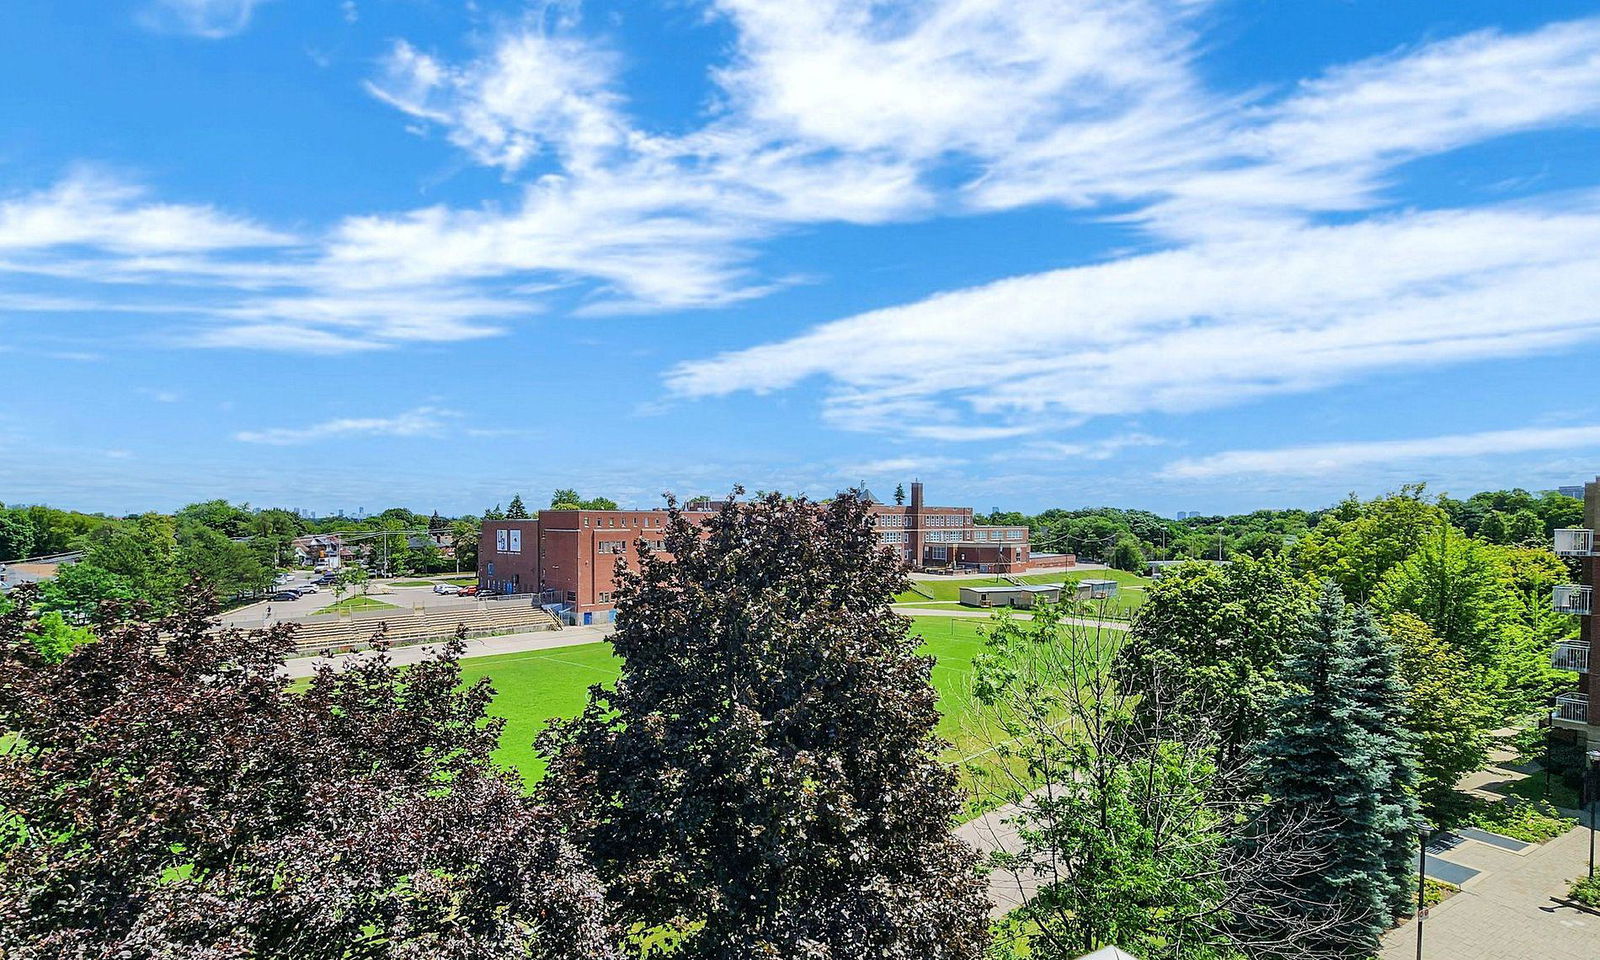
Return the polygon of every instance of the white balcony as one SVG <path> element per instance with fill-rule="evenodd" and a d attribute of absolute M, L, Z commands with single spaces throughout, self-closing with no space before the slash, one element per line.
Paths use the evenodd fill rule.
<path fill-rule="evenodd" d="M 1578 615 L 1589 615 L 1591 611 L 1591 601 L 1592 587 L 1585 585 L 1567 584 L 1554 587 L 1552 595 L 1552 607 L 1556 612 Z"/>
<path fill-rule="evenodd" d="M 1582 641 L 1566 641 L 1557 643 L 1552 658 L 1552 666 L 1558 669 L 1584 673 L 1589 672 L 1590 644 Z"/>
<path fill-rule="evenodd" d="M 1594 556 L 1594 531 L 1586 528 L 1562 528 L 1554 530 L 1554 553 L 1563 556 Z"/>
<path fill-rule="evenodd" d="M 1557 696 L 1551 716 L 1553 721 L 1563 721 L 1573 723 L 1588 724 L 1588 697 L 1582 694 L 1569 693 Z"/>

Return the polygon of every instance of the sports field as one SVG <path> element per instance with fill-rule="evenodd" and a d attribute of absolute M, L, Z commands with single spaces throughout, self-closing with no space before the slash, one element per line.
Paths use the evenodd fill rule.
<path fill-rule="evenodd" d="M 463 676 L 469 683 L 487 675 L 497 691 L 489 713 L 507 719 L 498 758 L 520 770 L 530 782 L 542 776 L 544 765 L 533 752 L 532 741 L 551 718 L 575 716 L 584 706 L 590 684 L 611 682 L 618 674 L 619 662 L 611 654 L 609 644 L 598 643 L 548 650 L 463 660 Z M 964 723 L 971 710 L 968 679 L 972 658 L 983 648 L 978 626 L 987 621 L 944 617 L 914 618 L 912 630 L 924 638 L 923 651 L 937 658 L 932 677 L 940 696 L 940 734 L 954 744 L 949 759 L 959 760 L 984 748 L 972 742 Z"/>

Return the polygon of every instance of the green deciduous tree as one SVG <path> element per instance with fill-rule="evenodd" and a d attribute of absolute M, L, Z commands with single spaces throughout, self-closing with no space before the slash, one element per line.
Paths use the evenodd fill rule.
<path fill-rule="evenodd" d="M 61 612 L 78 621 L 88 620 L 95 616 L 103 604 L 110 604 L 124 610 L 137 596 L 132 583 L 126 578 L 103 569 L 87 561 L 77 563 L 60 565 L 56 577 L 41 584 L 41 606 L 43 610 Z"/>
<path fill-rule="evenodd" d="M 1486 764 L 1493 741 L 1490 732 L 1498 726 L 1494 696 L 1483 674 L 1459 650 L 1439 639 L 1421 619 L 1402 611 L 1385 618 L 1384 628 L 1399 646 L 1399 673 L 1407 685 L 1403 725 L 1411 734 L 1418 758 L 1419 794 L 1425 803 L 1435 804 L 1447 797 L 1460 778 Z"/>
<path fill-rule="evenodd" d="M 1143 710 L 1159 709 L 1216 730 L 1226 759 L 1232 761 L 1267 729 L 1270 711 L 1286 692 L 1278 670 L 1315 603 L 1315 591 L 1280 560 L 1241 557 L 1226 565 L 1191 563 L 1170 570 L 1147 591 L 1147 599 L 1135 615 L 1127 644 L 1118 659 L 1118 671 L 1126 687 L 1151 694 Z"/>
<path fill-rule="evenodd" d="M 1299 568 L 1314 577 L 1334 580 L 1346 597 L 1363 603 L 1372 597 L 1385 573 L 1408 558 L 1447 521 L 1444 510 L 1426 499 L 1424 485 L 1405 485 L 1399 492 L 1365 503 L 1352 496 L 1340 504 L 1297 542 L 1293 555 Z"/>
<path fill-rule="evenodd" d="M 23 511 L 0 509 L 0 562 L 15 560 L 33 555 L 34 541 L 34 530 L 27 513 Z"/>
<path fill-rule="evenodd" d="M 649 932 L 678 931 L 675 957 L 738 960 L 754 957 L 974 959 L 987 941 L 987 907 L 971 852 L 949 833 L 959 803 L 952 772 L 941 763 L 931 666 L 889 603 L 907 584 L 898 562 L 878 546 L 863 503 L 842 496 L 827 507 L 774 494 L 754 503 L 726 505 L 700 529 L 672 506 L 665 533 L 671 563 L 651 555 L 618 586 L 618 627 L 611 643 L 623 666 L 614 689 L 594 687 L 584 714 L 550 729 L 539 742 L 551 765 L 543 787 L 552 805 L 569 812 L 575 836 L 591 851 L 620 924 Z"/>
<path fill-rule="evenodd" d="M 1485 679 L 1496 700 L 1500 721 L 1509 723 L 1536 708 L 1561 679 L 1549 666 L 1549 647 L 1555 636 L 1570 628 L 1570 619 L 1550 612 L 1548 586 L 1564 574 L 1553 554 L 1545 564 L 1536 553 L 1486 544 L 1441 526 L 1409 557 L 1386 574 L 1373 598 L 1374 607 L 1385 615 L 1406 611 L 1422 620 L 1442 642 L 1461 652 Z"/>
<path fill-rule="evenodd" d="M 1303 818 L 1278 818 L 1272 806 L 1241 787 L 1242 769 L 1219 767 L 1215 732 L 1159 710 L 1134 710 L 1149 693 L 1128 691 L 1114 681 L 1108 666 L 1120 642 L 1116 632 L 1087 625 L 1069 604 L 1039 609 L 1028 622 L 1001 615 L 991 628 L 982 653 L 974 659 L 974 694 L 980 704 L 981 733 L 999 762 L 980 782 L 1000 785 L 995 801 L 1006 804 L 1021 844 L 1010 844 L 996 867 L 1038 880 L 1037 888 L 1010 917 L 1022 955 L 1040 960 L 1067 960 L 1106 946 L 1121 947 L 1146 960 L 1236 960 L 1269 956 L 1333 922 L 1334 911 L 1307 917 L 1295 888 L 1322 865 L 1317 834 Z"/>
<path fill-rule="evenodd" d="M 459 639 L 438 654 L 403 671 L 380 655 L 340 673 L 324 667 L 303 693 L 291 690 L 281 671 L 291 632 L 212 632 L 203 605 L 156 622 L 131 622 L 103 629 L 98 642 L 79 645 L 59 662 L 37 650 L 25 603 L 0 616 L 0 728 L 19 734 L 0 755 L 0 807 L 7 826 L 0 847 L 0 944 L 23 960 L 225 958 L 269 960 L 416 960 L 426 957 L 604 960 L 615 956 L 613 933 L 603 924 L 594 879 L 564 840 L 552 815 L 525 794 L 521 780 L 494 765 L 501 723 L 487 717 L 488 681 L 462 685 Z"/>
<path fill-rule="evenodd" d="M 1145 559 L 1138 540 L 1130 535 L 1119 538 L 1116 543 L 1111 556 L 1110 565 L 1116 569 L 1133 572 L 1143 571 L 1145 564 Z"/>

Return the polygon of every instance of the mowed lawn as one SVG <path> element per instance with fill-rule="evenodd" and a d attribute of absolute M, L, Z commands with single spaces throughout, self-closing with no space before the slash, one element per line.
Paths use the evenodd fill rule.
<path fill-rule="evenodd" d="M 617 676 L 620 665 L 605 642 L 576 646 L 463 660 L 463 674 L 468 683 L 487 676 L 497 692 L 489 713 L 507 720 L 497 758 L 520 771 L 531 783 L 543 775 L 544 765 L 533 749 L 533 740 L 552 718 L 574 717 L 585 705 L 590 684 L 609 684 Z M 912 630 L 924 638 L 923 651 L 937 658 L 932 675 L 942 716 L 938 733 L 953 744 L 948 759 L 956 761 L 982 750 L 987 745 L 973 742 L 968 721 L 972 708 L 969 679 L 972 658 L 983 649 L 978 627 L 987 621 L 944 617 L 915 618 Z"/>

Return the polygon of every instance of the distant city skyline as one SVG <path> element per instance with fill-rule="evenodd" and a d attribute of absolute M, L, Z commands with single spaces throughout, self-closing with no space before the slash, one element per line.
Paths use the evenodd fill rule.
<path fill-rule="evenodd" d="M 1588 396 L 1600 335 L 1600 20 L 1591 2 L 1388 4 L 1367 0 L 1084 0 L 519 2 L 137 0 L 124 4 L 19 0 L 0 9 L 0 325 L 0 500 L 125 513 L 216 497 L 327 512 L 397 506 L 459 514 L 568 486 L 633 507 L 743 486 L 825 496 L 857 482 L 881 490 L 918 476 L 950 502 L 1023 510 L 1099 505 L 1213 513 L 1326 504 L 1419 481 L 1456 496 L 1496 488 L 1552 489 L 1600 474 L 1600 405 Z"/>

